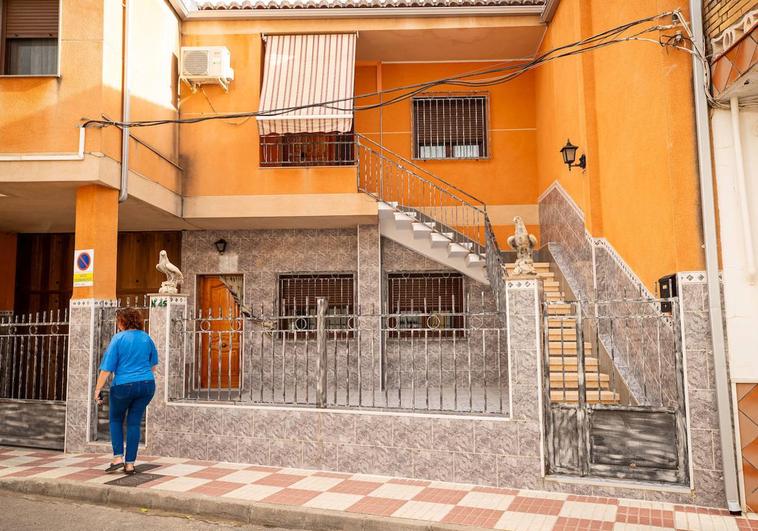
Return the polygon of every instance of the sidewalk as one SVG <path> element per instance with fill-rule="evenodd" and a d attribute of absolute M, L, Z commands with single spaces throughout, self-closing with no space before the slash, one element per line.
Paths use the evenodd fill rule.
<path fill-rule="evenodd" d="M 140 456 L 139 474 L 128 476 L 102 472 L 111 456 L 91 454 L 63 454 L 55 452 L 0 447 L 0 488 L 66 497 L 65 491 L 76 492 L 73 497 L 99 502 L 108 501 L 107 492 L 119 494 L 120 503 L 125 504 L 127 497 L 137 504 L 149 500 L 160 500 L 162 510 L 187 509 L 182 499 L 206 502 L 197 504 L 211 512 L 214 507 L 228 515 L 242 510 L 262 520 L 291 512 L 295 515 L 286 525 L 324 523 L 321 528 L 382 529 L 459 529 L 463 526 L 515 530 L 553 529 L 557 531 L 670 529 L 685 530 L 717 529 L 730 530 L 758 530 L 758 515 L 736 518 L 721 510 L 626 499 L 587 497 L 557 493 L 485 487 L 470 485 L 342 473 L 160 457 Z M 333 524 L 344 518 L 345 525 Z"/>

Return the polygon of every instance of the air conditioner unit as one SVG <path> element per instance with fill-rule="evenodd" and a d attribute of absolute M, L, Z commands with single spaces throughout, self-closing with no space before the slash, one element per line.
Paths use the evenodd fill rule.
<path fill-rule="evenodd" d="M 188 84 L 194 91 L 198 85 L 207 84 L 220 84 L 226 91 L 230 81 L 234 79 L 234 71 L 230 65 L 230 51 L 224 46 L 206 46 L 204 47 L 182 47 L 180 51 L 180 80 Z"/>

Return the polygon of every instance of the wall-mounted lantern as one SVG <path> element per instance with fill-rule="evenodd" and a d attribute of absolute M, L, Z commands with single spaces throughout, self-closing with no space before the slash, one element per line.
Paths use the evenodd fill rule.
<path fill-rule="evenodd" d="M 216 248 L 217 252 L 221 255 L 223 255 L 225 251 L 227 246 L 227 241 L 222 238 L 213 243 Z"/>
<path fill-rule="evenodd" d="M 579 158 L 579 162 L 575 164 L 577 149 L 578 151 L 578 146 L 573 145 L 568 139 L 567 143 L 560 151 L 562 155 L 564 163 L 568 166 L 570 172 L 572 167 L 578 167 L 582 169 L 586 169 L 586 158 L 583 153 Z"/>

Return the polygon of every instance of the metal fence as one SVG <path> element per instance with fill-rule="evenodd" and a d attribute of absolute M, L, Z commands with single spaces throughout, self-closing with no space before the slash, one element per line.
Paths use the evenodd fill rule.
<path fill-rule="evenodd" d="M 182 356 L 169 360 L 169 397 L 173 400 L 343 408 L 369 408 L 414 411 L 502 415 L 509 410 L 509 367 L 505 331 L 496 312 L 465 313 L 409 312 L 370 315 L 330 313 L 325 299 L 320 299 L 314 314 L 263 319 L 246 317 L 236 312 L 206 311 L 174 324 L 185 337 Z M 316 322 L 315 330 L 298 330 L 296 326 L 280 326 L 281 319 Z"/>
<path fill-rule="evenodd" d="M 0 398 L 9 399 L 64 401 L 66 398 L 68 339 L 69 323 L 67 310 L 56 310 L 30 314 L 16 315 L 0 319 Z"/>
<path fill-rule="evenodd" d="M 676 299 L 653 301 L 645 299 L 621 299 L 610 301 L 575 302 L 552 304 L 546 302 L 545 327 L 546 352 L 549 352 L 552 372 L 550 383 L 552 393 L 561 401 L 576 401 L 581 383 L 589 399 L 605 403 L 665 407 L 678 407 L 682 393 L 677 384 L 681 379 L 681 344 L 677 328 L 679 307 Z M 671 316 L 657 311 L 663 301 L 671 306 Z"/>

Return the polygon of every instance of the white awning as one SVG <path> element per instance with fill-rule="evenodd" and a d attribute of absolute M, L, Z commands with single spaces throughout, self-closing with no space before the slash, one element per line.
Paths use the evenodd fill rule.
<path fill-rule="evenodd" d="M 332 101 L 341 100 L 327 107 L 319 106 L 309 107 L 257 117 L 260 135 L 276 133 L 347 132 L 352 131 L 353 111 L 353 100 L 343 100 L 354 96 L 355 50 L 356 34 L 326 34 L 322 35 L 276 35 L 267 37 L 264 75 L 259 110 L 262 113 Z"/>

